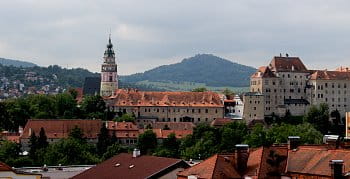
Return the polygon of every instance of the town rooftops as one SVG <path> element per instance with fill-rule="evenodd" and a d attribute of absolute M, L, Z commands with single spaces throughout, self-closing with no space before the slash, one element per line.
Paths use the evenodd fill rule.
<path fill-rule="evenodd" d="M 181 106 L 204 107 L 223 107 L 223 103 L 221 99 L 219 94 L 210 91 L 206 92 L 159 92 L 141 91 L 130 89 L 118 89 L 115 96 L 110 97 L 107 103 L 111 106 Z"/>
<path fill-rule="evenodd" d="M 192 129 L 196 126 L 191 122 L 154 122 L 156 123 L 151 123 L 152 128 L 155 129 L 165 129 L 163 128 L 167 127 L 172 130 L 194 130 Z"/>
<path fill-rule="evenodd" d="M 269 65 L 269 68 L 274 72 L 300 72 L 305 73 L 309 72 L 299 57 L 285 57 L 275 56 L 271 61 Z"/>
<path fill-rule="evenodd" d="M 102 121 L 100 120 L 75 119 L 74 119 L 29 119 L 24 129 L 22 136 L 20 137 L 21 139 L 26 138 L 30 138 L 32 132 L 35 132 L 36 135 L 39 135 L 39 133 L 42 127 L 44 128 L 47 138 L 52 138 L 50 139 L 58 138 L 56 139 L 66 138 L 68 137 L 71 130 L 77 126 L 78 128 L 82 129 L 85 138 L 97 138 L 97 134 L 99 133 L 102 126 Z"/>
<path fill-rule="evenodd" d="M 218 118 L 214 120 L 213 120 L 210 125 L 214 127 L 221 127 L 229 123 L 233 122 L 233 120 L 229 118 Z"/>
<path fill-rule="evenodd" d="M 259 67 L 259 69 L 250 77 L 254 78 L 258 78 L 260 77 L 267 78 L 275 78 L 276 76 L 270 69 L 270 68 L 266 66 L 261 66 L 263 67 Z"/>
<path fill-rule="evenodd" d="M 320 176 L 326 176 L 331 177 L 331 169 L 328 163 L 332 160 L 343 160 L 344 162 L 343 167 L 344 165 L 344 172 L 346 173 L 350 172 L 350 149 L 329 149 L 324 146 L 299 146 L 297 150 L 289 150 L 288 155 L 288 161 L 287 165 L 286 172 L 291 173 L 305 174 L 309 175 Z"/>
<path fill-rule="evenodd" d="M 93 179 L 97 178 L 102 179 L 107 179 L 112 178 L 119 179 L 127 179 L 131 178 L 136 179 L 152 178 L 156 178 L 160 177 L 177 168 L 187 168 L 189 165 L 181 159 L 177 159 L 160 157 L 142 155 L 134 158 L 132 154 L 122 153 L 115 156 L 71 178 L 74 179 Z"/>
<path fill-rule="evenodd" d="M 350 80 L 350 71 L 346 72 L 342 71 L 333 71 L 321 70 L 317 70 L 311 75 L 310 79 L 313 80 Z"/>

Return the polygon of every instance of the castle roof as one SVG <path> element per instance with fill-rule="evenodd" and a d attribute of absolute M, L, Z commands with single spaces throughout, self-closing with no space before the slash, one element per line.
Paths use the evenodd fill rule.
<path fill-rule="evenodd" d="M 271 61 L 269 65 L 270 69 L 275 72 L 309 72 L 299 57 L 283 57 L 275 56 Z"/>
<path fill-rule="evenodd" d="M 350 80 L 350 72 L 336 71 L 318 70 L 317 70 L 311 75 L 310 79 L 313 80 Z"/>
<path fill-rule="evenodd" d="M 267 78 L 273 78 L 277 76 L 272 72 L 270 68 L 266 66 L 261 66 L 263 67 L 259 67 L 259 69 L 250 77 L 254 78 L 258 78 L 260 77 Z"/>
<path fill-rule="evenodd" d="M 145 91 L 129 90 L 119 89 L 115 96 L 111 96 L 108 101 L 112 106 L 177 106 L 208 107 L 223 107 L 223 103 L 218 93 L 207 91 L 209 92 L 157 92 Z"/>

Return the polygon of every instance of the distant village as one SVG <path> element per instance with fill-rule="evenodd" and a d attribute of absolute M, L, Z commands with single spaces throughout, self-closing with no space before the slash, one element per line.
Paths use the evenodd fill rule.
<path fill-rule="evenodd" d="M 7 140 L 20 144 L 23 155 L 28 155 L 31 149 L 31 140 L 33 133 L 38 134 L 44 130 L 49 144 L 55 143 L 70 136 L 71 131 L 75 128 L 79 128 L 87 142 L 94 145 L 98 145 L 101 129 L 105 127 L 108 135 L 116 138 L 118 144 L 132 148 L 131 152 L 118 154 L 96 165 L 76 166 L 44 166 L 24 168 L 13 168 L 4 163 L 0 164 L 0 177 L 5 176 L 28 178 L 53 178 L 63 175 L 69 178 L 169 178 L 188 179 L 211 178 L 342 178 L 350 178 L 350 88 L 350 69 L 346 67 L 340 67 L 332 71 L 325 69 L 308 69 L 299 57 L 291 57 L 287 54 L 273 57 L 270 63 L 258 69 L 250 78 L 250 91 L 240 94 L 225 95 L 209 91 L 176 92 L 142 91 L 135 89 L 119 89 L 118 84 L 118 71 L 112 43 L 110 38 L 103 56 L 100 78 L 92 77 L 86 78 L 83 88 L 75 89 L 77 93 L 76 98 L 78 105 L 87 96 L 100 95 L 105 103 L 107 110 L 115 113 L 117 118 L 127 114 L 133 117 L 135 121 L 105 121 L 101 119 L 29 119 L 25 126 L 21 126 L 18 131 L 2 131 L 2 139 Z M 206 158 L 198 157 L 186 160 L 177 158 L 154 156 L 137 147 L 141 136 L 150 131 L 154 133 L 158 144 L 164 144 L 172 133 L 178 141 L 201 131 L 195 127 L 206 124 L 214 130 L 220 131 L 222 135 L 227 135 L 222 130 L 228 125 L 234 123 L 244 124 L 250 132 L 246 133 L 253 136 L 256 124 L 265 128 L 278 120 L 290 119 L 295 120 L 303 120 L 303 116 L 310 115 L 309 110 L 316 110 L 324 104 L 328 106 L 327 113 L 329 124 L 339 127 L 338 133 L 322 133 L 322 140 L 317 144 L 305 142 L 305 136 L 288 136 L 283 139 L 284 143 L 263 144 L 258 147 L 253 147 L 243 143 L 236 143 L 229 152 L 217 153 Z M 11 81 L 1 77 L 0 95 L 2 99 L 19 97 L 25 94 L 58 94 L 64 91 L 63 87 L 46 85 L 38 89 L 25 86 L 22 81 Z M 27 72 L 24 81 L 41 82 L 47 80 L 52 84 L 57 77 L 53 76 L 52 79 L 45 79 L 32 72 Z M 228 136 L 234 135 L 234 131 L 226 130 Z M 262 138 L 260 134 L 255 138 Z"/>

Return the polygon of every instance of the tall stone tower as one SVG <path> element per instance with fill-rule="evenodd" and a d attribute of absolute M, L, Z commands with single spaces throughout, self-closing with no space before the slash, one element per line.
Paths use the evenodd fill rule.
<path fill-rule="evenodd" d="M 115 55 L 111 41 L 111 37 L 109 35 L 109 43 L 107 44 L 107 48 L 104 53 L 104 58 L 103 56 L 104 61 L 101 67 L 101 82 L 100 95 L 103 96 L 110 96 L 114 95 L 116 90 L 118 87 L 117 65 L 115 61 Z"/>

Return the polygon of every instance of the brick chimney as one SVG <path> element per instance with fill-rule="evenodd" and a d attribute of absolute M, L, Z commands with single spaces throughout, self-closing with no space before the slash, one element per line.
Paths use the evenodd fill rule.
<path fill-rule="evenodd" d="M 236 164 L 236 168 L 241 175 L 243 175 L 247 168 L 247 165 L 249 157 L 249 145 L 245 144 L 237 144 L 236 146 L 235 144 L 236 150 L 235 156 Z"/>
<path fill-rule="evenodd" d="M 329 164 L 331 168 L 331 173 L 332 179 L 338 179 L 342 178 L 343 172 L 343 167 L 344 161 L 342 160 L 331 160 L 329 163 Z"/>
<path fill-rule="evenodd" d="M 289 136 L 288 139 L 288 149 L 291 150 L 296 150 L 298 148 L 300 141 L 300 137 L 298 136 Z"/>

